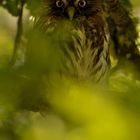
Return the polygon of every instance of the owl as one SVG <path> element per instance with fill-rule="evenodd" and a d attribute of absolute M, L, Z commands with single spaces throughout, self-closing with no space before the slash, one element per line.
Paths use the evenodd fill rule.
<path fill-rule="evenodd" d="M 95 83 L 103 81 L 107 75 L 110 68 L 109 49 L 109 40 L 108 29 L 104 18 L 102 6 L 102 0 L 43 0 L 42 5 L 42 9 L 39 15 L 36 19 L 35 28 L 39 29 L 43 33 L 46 35 L 46 40 L 49 40 L 53 36 L 58 36 L 58 41 L 56 47 L 60 44 L 59 50 L 61 50 L 63 56 L 63 60 L 61 64 L 59 64 L 64 66 L 60 71 L 61 74 L 67 75 L 74 78 L 82 80 L 89 80 L 95 82 Z M 56 40 L 53 41 L 55 45 Z M 52 48 L 51 44 L 49 47 Z M 48 60 L 44 60 L 44 62 Z M 54 51 L 55 53 L 55 48 Z"/>

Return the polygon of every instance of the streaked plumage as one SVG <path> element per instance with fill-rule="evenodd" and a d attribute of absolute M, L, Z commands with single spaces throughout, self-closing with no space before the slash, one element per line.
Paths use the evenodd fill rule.
<path fill-rule="evenodd" d="M 101 81 L 101 80 L 105 78 L 105 77 L 108 72 L 110 66 L 109 53 L 109 42 L 107 28 L 105 21 L 103 17 L 102 4 L 101 0 L 44 0 L 43 5 L 43 11 L 40 16 L 37 20 L 36 25 L 36 27 L 46 34 L 51 33 L 55 34 L 57 29 L 59 28 L 62 21 L 67 22 L 65 23 L 71 24 L 70 29 L 67 33 L 69 36 L 68 40 L 67 47 L 63 48 L 59 48 L 63 50 L 65 58 L 66 61 L 63 64 L 63 73 L 64 73 L 82 80 L 91 80 L 95 82 Z M 62 29 L 65 27 L 61 27 Z"/>

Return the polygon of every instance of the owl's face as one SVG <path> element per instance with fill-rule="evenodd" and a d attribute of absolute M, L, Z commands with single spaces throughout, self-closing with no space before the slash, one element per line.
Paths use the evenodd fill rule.
<path fill-rule="evenodd" d="M 98 12 L 99 11 L 100 11 L 101 4 L 100 0 L 46 0 L 46 4 L 48 5 L 49 9 L 49 14 L 50 14 L 56 17 L 57 16 L 62 18 L 66 18 L 71 20 L 76 18 L 79 17 L 83 16 L 87 17 L 93 15 L 93 14 Z"/>

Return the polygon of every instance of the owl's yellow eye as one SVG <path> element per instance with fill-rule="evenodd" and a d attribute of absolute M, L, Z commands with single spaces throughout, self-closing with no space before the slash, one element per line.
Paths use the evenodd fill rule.
<path fill-rule="evenodd" d="M 60 8 L 61 7 L 64 5 L 63 1 L 59 0 L 57 1 L 56 2 L 56 6 Z"/>
<path fill-rule="evenodd" d="M 82 8 L 86 6 L 86 1 L 84 0 L 80 0 L 78 4 L 81 8 L 82 6 Z"/>

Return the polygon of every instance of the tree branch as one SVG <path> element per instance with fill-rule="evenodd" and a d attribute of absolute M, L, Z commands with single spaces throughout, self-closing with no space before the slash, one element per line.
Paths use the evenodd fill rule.
<path fill-rule="evenodd" d="M 15 39 L 13 52 L 12 57 L 10 61 L 10 66 L 13 66 L 15 63 L 17 56 L 17 51 L 20 46 L 22 40 L 23 28 L 22 17 L 23 19 L 23 10 L 25 2 L 25 0 L 21 0 L 21 4 L 19 8 L 19 14 L 17 24 L 17 31 Z"/>

